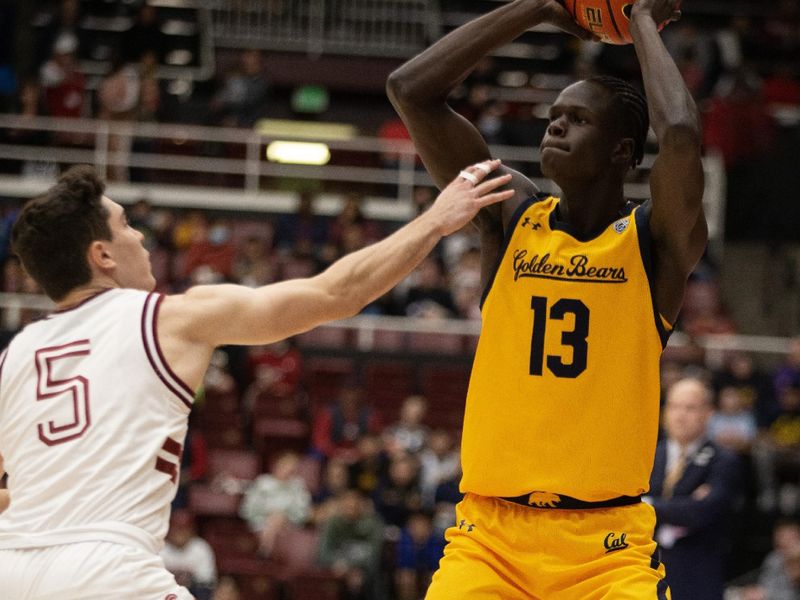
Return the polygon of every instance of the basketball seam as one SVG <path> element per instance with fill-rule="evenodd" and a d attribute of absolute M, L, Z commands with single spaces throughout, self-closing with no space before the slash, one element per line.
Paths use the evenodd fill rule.
<path fill-rule="evenodd" d="M 625 41 L 618 26 L 616 22 L 611 4 L 611 0 L 606 0 L 607 7 L 612 24 L 617 34 L 618 38 L 621 42 Z"/>

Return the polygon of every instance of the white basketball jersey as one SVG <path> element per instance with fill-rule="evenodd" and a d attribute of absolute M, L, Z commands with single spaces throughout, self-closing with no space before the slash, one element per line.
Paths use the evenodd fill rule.
<path fill-rule="evenodd" d="M 161 549 L 168 525 L 169 507 L 176 491 L 181 455 L 194 393 L 167 366 L 157 341 L 156 318 L 163 295 L 119 289 L 103 292 L 70 309 L 55 313 L 26 327 L 14 338 L 0 359 L 0 453 L 4 457 L 12 500 L 10 508 L 0 515 L 0 548 L 36 547 L 91 540 L 133 543 L 156 553 Z"/>

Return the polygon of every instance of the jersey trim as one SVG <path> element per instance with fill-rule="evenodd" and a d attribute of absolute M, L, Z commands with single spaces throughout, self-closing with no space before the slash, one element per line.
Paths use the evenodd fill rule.
<path fill-rule="evenodd" d="M 57 315 L 73 311 L 83 306 L 89 302 L 110 291 L 117 288 L 107 288 L 88 297 L 76 304 L 72 306 L 56 310 L 49 314 L 47 318 Z"/>
<path fill-rule="evenodd" d="M 160 305 L 163 300 L 163 295 L 152 292 L 146 298 L 142 312 L 141 323 L 141 332 L 146 355 L 155 372 L 167 388 L 185 405 L 191 409 L 194 401 L 194 394 L 186 383 L 172 371 L 164 357 L 158 340 L 157 327 L 157 316 Z"/>
<path fill-rule="evenodd" d="M 641 258 L 644 266 L 649 286 L 655 325 L 661 341 L 662 349 L 666 347 L 669 338 L 672 332 L 671 328 L 664 326 L 668 321 L 662 317 L 657 307 L 655 295 L 654 275 L 652 261 L 652 239 L 649 224 L 650 211 L 652 205 L 650 199 L 639 207 L 635 212 L 635 219 L 637 227 L 638 239 Z"/>
<path fill-rule="evenodd" d="M 551 195 L 542 193 L 533 196 L 519 205 L 512 215 L 507 226 L 502 246 L 496 260 L 481 296 L 479 307 L 482 309 L 486 299 L 493 285 L 495 278 L 517 225 L 524 212 L 534 203 L 547 199 Z"/>

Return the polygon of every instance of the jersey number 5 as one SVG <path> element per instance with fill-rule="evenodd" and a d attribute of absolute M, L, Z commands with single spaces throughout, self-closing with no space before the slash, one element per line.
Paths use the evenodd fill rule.
<path fill-rule="evenodd" d="M 58 425 L 52 420 L 37 425 L 39 439 L 49 447 L 78 438 L 84 433 L 91 423 L 89 403 L 89 382 L 82 374 L 66 378 L 55 378 L 54 373 L 57 368 L 54 363 L 76 357 L 90 355 L 90 340 L 80 340 L 72 343 L 37 350 L 35 356 L 37 379 L 36 397 L 39 402 L 58 399 L 71 401 L 73 412 L 72 420 Z M 63 367 L 59 371 L 63 372 Z"/>
<path fill-rule="evenodd" d="M 563 362 L 562 356 L 556 355 L 547 355 L 546 362 L 548 369 L 556 376 L 562 378 L 576 378 L 586 369 L 587 363 L 588 348 L 587 339 L 589 331 L 589 320 L 590 310 L 580 300 L 563 298 L 559 300 L 550 307 L 549 314 L 549 320 L 564 320 L 565 316 L 571 313 L 574 317 L 574 329 L 562 332 L 561 341 L 563 345 L 572 347 L 572 360 L 569 364 Z M 541 376 L 543 372 L 545 335 L 548 321 L 547 304 L 547 298 L 534 296 L 531 299 L 531 308 L 534 312 L 530 359 L 530 375 Z"/>

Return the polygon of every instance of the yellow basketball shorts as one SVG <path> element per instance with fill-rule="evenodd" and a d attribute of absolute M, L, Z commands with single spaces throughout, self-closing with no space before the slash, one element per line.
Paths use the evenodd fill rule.
<path fill-rule="evenodd" d="M 655 512 L 646 502 L 611 508 L 566 510 L 527 507 L 496 498 L 467 494 L 456 510 L 456 525 L 447 530 L 445 552 L 426 596 L 429 600 L 670 600 L 664 567 L 659 561 L 657 545 L 652 538 L 655 526 Z"/>

